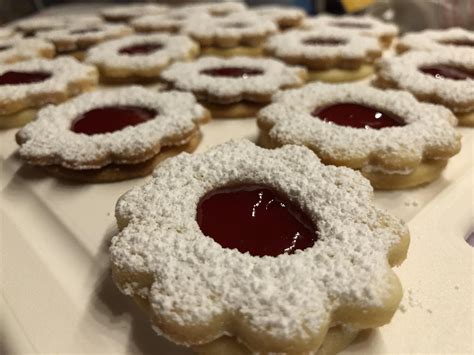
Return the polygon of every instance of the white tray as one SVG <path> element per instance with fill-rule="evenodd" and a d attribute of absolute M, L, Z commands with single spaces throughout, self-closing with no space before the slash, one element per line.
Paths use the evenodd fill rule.
<path fill-rule="evenodd" d="M 16 156 L 15 130 L 0 132 L 0 219 L 1 301 L 0 349 L 12 353 L 111 353 L 115 354 L 136 353 L 175 355 L 192 354 L 189 350 L 172 344 L 151 331 L 147 318 L 130 299 L 120 294 L 110 278 L 107 246 L 115 231 L 114 206 L 118 196 L 146 179 L 107 184 L 85 185 L 61 181 L 43 174 L 39 169 L 22 165 Z M 463 135 L 463 147 L 461 153 L 451 159 L 441 178 L 430 185 L 405 191 L 375 193 L 375 202 L 406 221 L 411 231 L 412 240 L 407 260 L 397 271 L 405 290 L 403 301 L 391 323 L 372 332 L 345 350 L 343 354 L 474 354 L 473 320 L 474 316 L 474 249 L 465 242 L 466 236 L 474 230 L 474 130 L 458 128 Z M 235 120 L 215 120 L 203 127 L 204 138 L 197 152 L 230 139 L 244 137 L 255 141 L 257 130 L 254 118 Z"/>

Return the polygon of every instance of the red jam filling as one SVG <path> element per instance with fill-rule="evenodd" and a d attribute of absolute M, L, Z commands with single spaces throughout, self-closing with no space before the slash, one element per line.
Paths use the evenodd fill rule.
<path fill-rule="evenodd" d="M 89 135 L 108 133 L 117 131 L 129 126 L 135 126 L 145 122 L 156 116 L 157 112 L 152 109 L 136 106 L 112 106 L 110 107 L 104 107 L 93 109 L 82 114 L 75 119 L 72 125 L 71 130 L 76 133 L 81 133 Z"/>
<path fill-rule="evenodd" d="M 341 45 L 346 43 L 346 41 L 340 39 L 330 38 L 310 38 L 303 41 L 303 43 L 307 45 L 315 45 L 330 46 L 334 46 Z"/>
<path fill-rule="evenodd" d="M 92 33 L 100 31 L 98 28 L 89 28 L 91 29 L 86 29 L 74 30 L 70 31 L 70 34 L 83 34 Z"/>
<path fill-rule="evenodd" d="M 474 79 L 474 73 L 466 71 L 466 70 L 459 68 L 447 65 L 440 64 L 438 65 L 433 65 L 420 67 L 419 70 L 424 73 L 436 77 L 434 78 L 442 79 L 463 80 L 470 79 L 468 78 Z"/>
<path fill-rule="evenodd" d="M 121 48 L 119 51 L 120 54 L 137 55 L 145 55 L 153 53 L 163 48 L 163 45 L 158 43 L 144 43 L 146 44 L 141 44 L 133 45 Z"/>
<path fill-rule="evenodd" d="M 255 68 L 235 67 L 223 67 L 219 68 L 211 68 L 203 70 L 199 73 L 207 75 L 219 77 L 218 76 L 237 78 L 245 78 L 249 76 L 255 76 L 263 74 L 263 70 Z"/>
<path fill-rule="evenodd" d="M 365 29 L 369 29 L 373 26 L 367 23 L 346 22 L 335 22 L 331 24 L 333 25 L 332 26 L 343 28 L 348 28 Z"/>
<path fill-rule="evenodd" d="M 445 45 L 462 46 L 474 47 L 474 41 L 465 39 L 461 39 L 457 40 L 452 40 L 440 41 L 438 42 Z"/>
<path fill-rule="evenodd" d="M 30 72 L 12 71 L 8 71 L 0 75 L 0 85 L 8 85 L 29 84 L 36 83 L 44 81 L 52 76 L 52 74 L 47 72 L 38 71 Z"/>
<path fill-rule="evenodd" d="M 312 115 L 326 122 L 330 122 L 342 126 L 347 126 L 355 128 L 366 128 L 381 129 L 387 127 L 404 126 L 405 124 L 403 120 L 397 116 L 391 115 L 376 109 L 362 105 L 350 103 L 342 103 L 316 109 L 312 113 Z"/>
<path fill-rule="evenodd" d="M 311 220 L 296 206 L 270 188 L 264 186 L 248 184 L 217 189 L 204 196 L 200 201 L 197 208 L 197 222 L 204 234 L 213 239 L 223 247 L 230 249 L 236 249 L 243 253 L 249 252 L 252 256 L 277 256 L 284 253 L 291 254 L 298 250 L 303 250 L 314 245 L 318 238 L 317 230 Z"/>

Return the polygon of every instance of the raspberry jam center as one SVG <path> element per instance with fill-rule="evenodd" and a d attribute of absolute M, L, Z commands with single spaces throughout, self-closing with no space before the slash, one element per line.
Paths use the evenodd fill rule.
<path fill-rule="evenodd" d="M 16 71 L 8 71 L 0 75 L 0 85 L 8 85 L 29 84 L 36 83 L 44 81 L 52 76 L 52 74 L 47 72 L 37 71 L 28 72 Z"/>
<path fill-rule="evenodd" d="M 474 41 L 466 39 L 455 39 L 457 40 L 452 40 L 440 41 L 438 42 L 445 45 L 462 46 L 474 47 Z"/>
<path fill-rule="evenodd" d="M 71 130 L 76 133 L 81 133 L 89 135 L 108 133 L 118 131 L 129 126 L 135 126 L 145 122 L 156 116 L 157 112 L 152 109 L 136 106 L 112 106 L 110 107 L 104 107 L 93 109 L 82 114 L 75 119 L 72 125 Z"/>
<path fill-rule="evenodd" d="M 144 44 L 138 44 L 125 47 L 121 48 L 119 51 L 120 54 L 135 55 L 145 55 L 153 53 L 163 48 L 163 45 L 159 43 L 148 43 Z"/>
<path fill-rule="evenodd" d="M 310 38 L 303 41 L 303 43 L 307 45 L 315 45 L 330 46 L 334 46 L 341 45 L 346 43 L 346 41 L 340 39 L 332 38 Z"/>
<path fill-rule="evenodd" d="M 197 208 L 197 222 L 204 234 L 213 239 L 223 247 L 230 249 L 236 249 L 243 253 L 249 252 L 252 256 L 277 256 L 284 253 L 291 254 L 298 250 L 303 250 L 314 245 L 318 238 L 317 230 L 310 219 L 296 206 L 270 188 L 259 185 L 241 185 L 237 186 L 221 188 L 210 192 L 201 199 Z"/>
<path fill-rule="evenodd" d="M 255 68 L 235 67 L 222 67 L 220 68 L 212 68 L 206 69 L 201 71 L 201 74 L 218 77 L 246 78 L 250 76 L 255 76 L 263 74 L 263 70 Z"/>
<path fill-rule="evenodd" d="M 474 79 L 474 73 L 468 71 L 463 69 L 447 65 L 440 64 L 438 65 L 433 65 L 420 67 L 419 70 L 424 73 L 432 76 L 439 79 L 465 80 L 471 78 L 469 79 Z"/>
<path fill-rule="evenodd" d="M 366 23 L 346 22 L 336 22 L 331 25 L 333 26 L 343 28 L 347 28 L 366 29 L 370 29 L 372 26 L 370 24 Z"/>
<path fill-rule="evenodd" d="M 355 128 L 368 128 L 379 129 L 387 127 L 404 126 L 405 124 L 403 120 L 398 117 L 367 106 L 350 103 L 342 103 L 316 109 L 312 113 L 312 115 L 326 122 L 330 122 L 342 126 L 347 126 Z"/>

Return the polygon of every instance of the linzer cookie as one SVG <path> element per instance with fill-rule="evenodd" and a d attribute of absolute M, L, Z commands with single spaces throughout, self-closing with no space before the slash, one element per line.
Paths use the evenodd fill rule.
<path fill-rule="evenodd" d="M 385 58 L 379 62 L 377 69 L 377 78 L 373 84 L 383 88 L 394 88 L 409 91 L 420 100 L 443 105 L 450 109 L 458 117 L 459 125 L 468 126 L 474 126 L 474 52 L 470 49 L 451 49 L 427 52 L 423 51 L 417 51 L 409 52 L 400 56 L 391 58 Z"/>
<path fill-rule="evenodd" d="M 189 93 L 171 92 L 159 93 L 136 86 L 132 86 L 115 90 L 101 91 L 85 94 L 58 106 L 49 106 L 39 112 L 37 120 L 29 124 L 19 131 L 16 138 L 20 145 L 19 156 L 28 163 L 42 167 L 50 173 L 58 177 L 88 182 L 103 182 L 123 180 L 148 175 L 160 161 L 183 151 L 194 151 L 201 139 L 198 123 L 209 120 L 209 113 L 201 105 L 197 104 L 194 97 Z"/>
<path fill-rule="evenodd" d="M 48 104 L 57 104 L 83 92 L 93 89 L 97 85 L 98 77 L 96 67 L 82 64 L 71 58 L 59 58 L 54 60 L 38 59 L 7 65 L 0 65 L 0 128 L 7 128 L 20 126 L 35 118 L 38 110 Z"/>
<path fill-rule="evenodd" d="M 166 14 L 150 15 L 139 17 L 130 21 L 130 25 L 138 32 L 142 33 L 161 32 L 172 33 L 176 33 L 180 32 L 186 22 L 193 14 L 191 13 L 186 14 L 170 12 Z"/>
<path fill-rule="evenodd" d="M 265 46 L 265 52 L 290 64 L 305 65 L 309 71 L 309 79 L 330 82 L 339 82 L 360 80 L 369 76 L 374 72 L 374 61 L 381 56 L 382 52 L 377 39 L 363 36 L 359 34 L 334 28 L 322 28 L 309 31 L 292 30 L 270 37 Z"/>
<path fill-rule="evenodd" d="M 3 40 L 8 39 L 15 36 L 16 34 L 13 28 L 7 27 L 0 27 L 0 40 Z"/>
<path fill-rule="evenodd" d="M 167 5 L 163 5 L 148 3 L 136 3 L 132 4 L 124 5 L 108 7 L 101 11 L 101 15 L 103 16 L 105 20 L 112 22 L 128 22 L 133 19 L 141 16 L 167 13 L 168 9 Z"/>
<path fill-rule="evenodd" d="M 378 38 L 380 42 L 384 47 L 388 47 L 399 32 L 398 26 L 392 23 L 387 23 L 371 16 L 352 16 L 348 15 L 342 16 L 318 15 L 318 16 L 306 19 L 303 22 L 302 27 L 308 29 L 318 29 L 322 28 L 341 29 L 346 31 L 358 33 L 367 36 Z"/>
<path fill-rule="evenodd" d="M 37 58 L 52 58 L 55 54 L 54 46 L 50 43 L 44 40 L 29 38 L 31 39 L 12 38 L 10 39 L 0 39 L 0 63 L 7 64 Z"/>
<path fill-rule="evenodd" d="M 140 35 L 130 36 L 116 40 L 106 42 L 92 48 L 88 53 L 85 60 L 87 62 L 96 65 L 99 69 L 102 79 L 107 82 L 140 82 L 152 80 L 156 80 L 162 70 L 173 62 L 179 60 L 188 60 L 194 58 L 199 52 L 199 46 L 193 41 L 186 36 L 180 35 L 155 34 L 151 35 Z"/>
<path fill-rule="evenodd" d="M 233 339 L 237 342 L 220 348 L 220 354 L 230 354 L 233 346 L 238 343 L 253 353 L 304 354 L 317 352 L 334 340 L 343 346 L 349 339 L 344 333 L 380 326 L 390 321 L 399 304 L 402 294 L 400 282 L 391 268 L 405 259 L 409 241 L 409 232 L 402 222 L 372 205 L 373 191 L 366 179 L 350 169 L 323 165 L 309 148 L 289 145 L 275 150 L 262 149 L 246 140 L 228 142 L 197 155 L 184 154 L 168 160 L 155 170 L 153 179 L 143 186 L 134 188 L 119 199 L 116 208 L 117 223 L 120 231 L 112 240 L 110 251 L 113 277 L 121 291 L 131 297 L 148 311 L 155 331 L 176 343 L 200 349 L 217 341 L 222 345 Z"/>
<path fill-rule="evenodd" d="M 428 30 L 405 34 L 398 42 L 396 48 L 398 53 L 402 53 L 411 50 L 426 50 L 430 51 L 435 50 L 440 50 L 449 51 L 457 49 L 470 49 L 474 51 L 474 32 L 461 28 L 448 28 L 450 29 L 438 30 Z"/>
<path fill-rule="evenodd" d="M 242 13 L 237 13 L 224 17 L 214 17 L 204 14 L 198 16 L 194 16 L 188 20 L 182 29 L 183 33 L 187 34 L 201 44 L 201 55 L 214 55 L 227 57 L 239 55 L 256 56 L 262 56 L 262 46 L 268 36 L 276 32 L 278 27 L 270 20 L 262 18 L 249 12 Z"/>
<path fill-rule="evenodd" d="M 267 147 L 276 147 L 288 144 L 297 144 L 306 146 L 313 150 L 325 164 L 348 167 L 359 170 L 372 184 L 376 189 L 400 189 L 416 186 L 433 181 L 439 176 L 447 164 L 449 158 L 460 151 L 460 136 L 453 127 L 456 120 L 453 114 L 445 107 L 420 102 L 407 92 L 391 90 L 382 90 L 360 84 L 310 84 L 301 89 L 287 91 L 274 96 L 274 103 L 265 108 L 259 113 L 258 122 L 261 132 L 260 143 Z"/>
<path fill-rule="evenodd" d="M 34 36 L 37 32 L 44 31 L 49 31 L 63 29 L 76 26 L 96 26 L 101 24 L 104 22 L 100 17 L 92 15 L 70 15 L 66 16 L 62 16 L 36 17 L 24 19 L 19 21 L 15 24 L 15 28 L 21 32 L 26 36 Z"/>
<path fill-rule="evenodd" d="M 133 29 L 130 27 L 125 25 L 103 24 L 93 26 L 87 25 L 72 26 L 68 28 L 50 31 L 46 31 L 37 33 L 38 37 L 48 40 L 54 43 L 58 54 L 69 54 L 81 60 L 84 58 L 86 50 L 95 45 L 106 41 L 123 37 L 133 33 Z"/>
<path fill-rule="evenodd" d="M 306 16 L 305 10 L 297 7 L 283 6 L 268 5 L 252 7 L 251 11 L 264 18 L 268 18 L 277 24 L 279 28 L 283 30 L 294 27 L 298 27 L 303 21 Z"/>
<path fill-rule="evenodd" d="M 290 67 L 277 60 L 271 59 L 240 57 L 227 58 L 211 57 L 203 57 L 194 62 L 181 62 L 175 63 L 161 73 L 161 78 L 170 84 L 173 88 L 194 93 L 201 103 L 211 111 L 214 118 L 254 117 L 258 110 L 270 102 L 272 95 L 281 89 L 292 87 L 298 87 L 304 84 L 306 77 L 306 70 L 300 67 Z"/>
<path fill-rule="evenodd" d="M 229 1 L 223 2 L 204 2 L 192 3 L 181 6 L 171 10 L 170 13 L 175 14 L 181 14 L 185 15 L 194 14 L 205 14 L 216 17 L 225 17 L 236 13 L 243 12 L 247 10 L 247 6 L 243 2 Z"/>

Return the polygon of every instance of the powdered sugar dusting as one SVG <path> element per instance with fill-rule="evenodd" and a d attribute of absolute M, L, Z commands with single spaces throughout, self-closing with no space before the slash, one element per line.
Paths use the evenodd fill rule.
<path fill-rule="evenodd" d="M 187 59 L 191 53 L 197 53 L 199 49 L 198 45 L 186 36 L 178 35 L 154 34 L 152 35 L 140 35 L 130 36 L 116 40 L 109 41 L 92 48 L 88 53 L 86 58 L 86 62 L 101 66 L 112 67 L 117 69 L 132 70 L 137 69 L 144 70 L 159 67 L 165 67 L 173 61 Z M 142 44 L 160 44 L 162 48 L 149 54 L 139 55 L 120 54 L 120 49 L 127 47 Z"/>
<path fill-rule="evenodd" d="M 53 96 L 59 94 L 63 97 L 65 93 L 69 93 L 69 86 L 75 82 L 90 81 L 91 85 L 97 82 L 97 71 L 95 67 L 83 64 L 72 58 L 68 57 L 61 57 L 53 60 L 38 59 L 12 64 L 4 65 L 0 65 L 0 75 L 9 71 L 17 71 L 32 72 L 37 71 L 51 73 L 51 77 L 41 82 L 28 84 L 2 85 L 0 92 L 0 103 L 8 104 L 10 102 L 19 101 L 24 102 L 24 107 L 31 107 L 31 98 L 42 97 L 42 102 L 40 106 L 52 101 L 47 100 L 48 95 Z M 8 113 L 3 111 L 0 107 L 0 113 Z"/>
<path fill-rule="evenodd" d="M 397 25 L 384 22 L 374 17 L 366 15 L 364 16 L 354 16 L 346 15 L 342 16 L 318 15 L 318 16 L 310 18 L 304 20 L 302 27 L 309 29 L 317 29 L 327 27 L 331 27 L 331 29 L 339 29 L 341 28 L 346 31 L 351 32 L 359 33 L 363 35 L 377 37 L 390 36 L 394 36 L 398 35 L 399 30 Z"/>
<path fill-rule="evenodd" d="M 469 112 L 474 110 L 474 79 L 460 80 L 440 79 L 424 73 L 419 70 L 420 67 L 425 66 L 441 64 L 456 67 L 464 68 L 469 71 L 474 72 L 474 56 L 472 50 L 458 49 L 456 50 L 448 50 L 427 52 L 423 51 L 417 51 L 409 52 L 400 56 L 387 58 L 382 59 L 378 64 L 377 73 L 381 78 L 387 80 L 396 84 L 399 89 L 406 90 L 423 99 L 437 99 L 435 103 L 441 103 L 456 112 Z"/>
<path fill-rule="evenodd" d="M 190 18 L 183 27 L 182 32 L 189 35 L 193 38 L 208 45 L 212 44 L 218 46 L 224 41 L 227 40 L 244 42 L 250 38 L 254 38 L 258 37 L 267 36 L 277 31 L 276 25 L 270 20 L 258 16 L 248 12 L 237 13 L 224 17 L 214 17 L 204 14 L 197 15 Z"/>
<path fill-rule="evenodd" d="M 197 14 L 201 13 L 218 16 L 223 16 L 232 15 L 233 13 L 245 11 L 247 8 L 244 3 L 240 2 L 224 1 L 226 2 L 217 2 L 197 3 L 184 5 L 177 8 L 171 10 L 171 14 Z"/>
<path fill-rule="evenodd" d="M 330 314 L 342 304 L 352 304 L 362 308 L 380 305 L 382 298 L 390 291 L 385 279 L 390 271 L 387 261 L 387 252 L 406 232 L 405 227 L 397 220 L 378 209 L 371 202 L 372 188 L 360 174 L 349 169 L 324 166 L 310 150 L 304 147 L 288 146 L 274 150 L 262 149 L 246 140 L 228 142 L 199 155 L 184 154 L 168 160 L 155 171 L 153 180 L 141 187 L 136 187 L 121 197 L 117 204 L 116 213 L 118 219 L 129 224 L 112 240 L 111 259 L 116 268 L 128 272 L 142 272 L 152 275 L 154 281 L 148 295 L 153 311 L 175 323 L 190 325 L 204 325 L 217 315 L 226 314 L 231 318 L 223 326 L 222 332 L 240 337 L 239 332 L 225 328 L 227 324 L 262 332 L 278 339 L 306 341 L 330 321 Z M 214 189 L 234 183 L 264 184 L 281 192 L 302 208 L 317 225 L 320 238 L 314 246 L 291 255 L 283 254 L 276 257 L 255 257 L 232 249 L 225 249 L 202 233 L 196 221 L 196 208 L 201 197 Z M 388 223 L 383 227 L 378 218 L 384 218 Z M 125 284 L 123 288 L 130 291 L 129 285 Z"/>
<path fill-rule="evenodd" d="M 164 15 L 148 15 L 136 18 L 131 21 L 130 24 L 136 31 L 152 32 L 153 31 L 174 32 L 178 32 L 182 28 L 184 24 L 187 20 L 193 14 L 175 14 L 171 12 Z"/>
<path fill-rule="evenodd" d="M 262 17 L 267 18 L 277 23 L 277 24 L 281 21 L 291 20 L 292 21 L 298 21 L 303 19 L 306 15 L 305 11 L 297 7 L 282 6 L 266 5 L 254 7 L 251 10 L 251 11 Z"/>
<path fill-rule="evenodd" d="M 6 39 L 14 35 L 14 33 L 15 33 L 13 29 L 8 27 L 0 27 L 0 39 Z"/>
<path fill-rule="evenodd" d="M 448 43 L 451 41 L 470 41 L 474 46 L 474 31 L 469 31 L 462 28 L 448 28 L 450 29 L 436 30 L 426 30 L 418 32 L 410 33 L 405 34 L 399 41 L 398 46 L 401 48 L 421 50 L 445 50 L 450 51 L 450 50 L 462 48 L 474 50 L 472 46 L 454 45 Z"/>
<path fill-rule="evenodd" d="M 336 58 L 362 60 L 369 62 L 375 59 L 367 57 L 369 53 L 377 53 L 381 56 L 381 50 L 378 39 L 363 37 L 359 34 L 345 31 L 334 28 L 320 28 L 309 31 L 299 30 L 293 30 L 272 36 L 266 43 L 265 48 L 277 57 L 300 57 L 305 60 L 318 59 L 332 59 Z M 315 39 L 330 39 L 343 41 L 344 43 L 336 45 L 305 44 L 304 41 Z"/>
<path fill-rule="evenodd" d="M 177 137 L 192 133 L 197 127 L 197 122 L 202 119 L 205 114 L 204 108 L 196 103 L 195 99 L 191 94 L 176 92 L 167 92 L 159 93 L 136 86 L 132 86 L 110 91 L 101 91 L 84 94 L 59 106 L 49 106 L 39 112 L 37 120 L 26 125 L 18 134 L 18 138 L 22 142 L 19 152 L 21 157 L 28 161 L 36 162 L 41 161 L 43 165 L 61 165 L 68 168 L 79 169 L 99 168 L 112 163 L 119 163 L 129 161 L 150 151 L 154 156 L 159 152 L 160 144 L 166 146 Z M 122 105 L 138 106 L 156 110 L 158 115 L 142 124 L 127 127 L 121 130 L 110 133 L 91 135 L 74 133 L 70 128 L 74 120 L 80 115 L 92 109 L 101 107 Z M 151 157 L 147 156 L 145 160 Z"/>
<path fill-rule="evenodd" d="M 0 63 L 4 63 L 13 62 L 13 61 L 30 59 L 38 57 L 44 57 L 47 52 L 50 56 L 54 56 L 54 46 L 50 43 L 46 41 L 39 39 L 24 39 L 14 38 L 12 39 L 0 39 L 0 48 L 4 47 L 6 49 L 0 51 Z"/>
<path fill-rule="evenodd" d="M 161 73 L 161 77 L 165 80 L 172 83 L 177 89 L 194 92 L 199 96 L 210 96 L 215 99 L 223 100 L 228 99 L 234 102 L 242 100 L 242 95 L 247 95 L 251 99 L 252 94 L 267 95 L 271 95 L 277 92 L 280 88 L 291 86 L 298 86 L 304 83 L 303 77 L 305 70 L 299 67 L 295 67 L 289 66 L 275 59 L 240 57 L 234 57 L 226 59 L 217 57 L 203 57 L 194 62 L 185 62 L 175 63 Z M 259 75 L 232 78 L 221 76 L 212 76 L 201 73 L 204 70 L 214 68 L 225 68 L 227 67 L 241 67 L 261 70 L 263 73 Z"/>
<path fill-rule="evenodd" d="M 103 10 L 101 13 L 105 18 L 112 20 L 120 20 L 125 19 L 127 20 L 141 16 L 155 14 L 160 14 L 164 13 L 168 11 L 168 7 L 166 5 L 162 5 L 149 3 L 136 3 L 138 4 L 133 4 L 109 7 Z"/>
<path fill-rule="evenodd" d="M 92 15 L 67 15 L 65 16 L 53 16 L 34 17 L 21 20 L 16 23 L 15 27 L 20 30 L 24 32 L 32 32 L 52 30 L 65 28 L 73 26 L 77 26 L 81 25 L 86 26 L 92 26 L 99 25 L 103 23 L 103 21 L 100 17 Z"/>
<path fill-rule="evenodd" d="M 263 127 L 270 127 L 269 136 L 279 144 L 301 144 L 338 159 L 361 160 L 365 162 L 359 168 L 370 170 L 376 169 L 390 172 L 391 162 L 401 159 L 420 162 L 428 150 L 448 149 L 454 151 L 459 147 L 459 137 L 452 125 L 455 119 L 450 111 L 442 106 L 420 103 L 409 93 L 391 90 L 381 90 L 361 84 L 329 84 L 315 83 L 299 89 L 285 91 L 274 96 L 273 103 L 260 111 L 258 121 Z M 405 126 L 376 129 L 361 129 L 342 126 L 322 121 L 311 114 L 315 109 L 339 103 L 355 103 L 375 108 L 395 115 L 405 120 Z M 377 158 L 386 154 L 389 158 Z"/>

